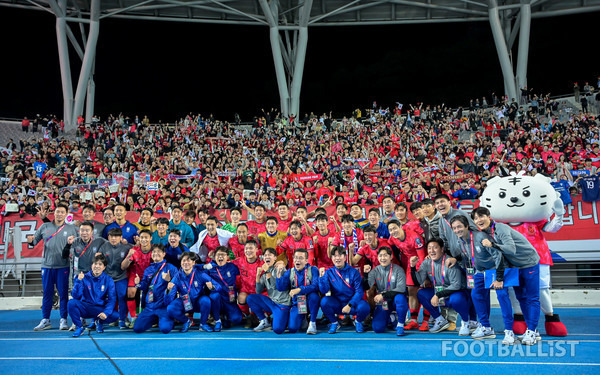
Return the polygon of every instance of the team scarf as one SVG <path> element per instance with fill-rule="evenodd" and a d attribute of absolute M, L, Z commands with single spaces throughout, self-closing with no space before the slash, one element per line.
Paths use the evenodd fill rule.
<path fill-rule="evenodd" d="M 353 229 L 353 235 L 352 233 L 353 238 L 353 242 L 355 246 L 353 253 L 356 254 L 358 250 L 358 244 L 357 233 L 356 229 Z M 340 242 L 342 242 L 344 246 L 344 249 L 348 250 L 347 249 L 348 245 L 346 239 L 345 233 L 343 229 L 341 232 Z"/>

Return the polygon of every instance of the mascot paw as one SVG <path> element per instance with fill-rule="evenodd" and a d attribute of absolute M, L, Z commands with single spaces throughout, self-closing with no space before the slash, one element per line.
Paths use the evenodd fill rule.
<path fill-rule="evenodd" d="M 515 335 L 520 335 L 524 334 L 527 329 L 527 326 L 525 322 L 524 317 L 522 314 L 514 314 L 514 316 L 513 331 Z"/>
<path fill-rule="evenodd" d="M 564 324 L 560 320 L 559 315 L 555 314 L 554 315 L 545 317 L 545 326 L 546 334 L 550 336 L 561 337 L 567 336 L 567 330 Z"/>

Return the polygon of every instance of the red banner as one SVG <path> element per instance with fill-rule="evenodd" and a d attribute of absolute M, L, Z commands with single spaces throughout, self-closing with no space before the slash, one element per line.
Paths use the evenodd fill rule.
<path fill-rule="evenodd" d="M 306 173 L 302 173 L 304 174 L 295 174 L 293 178 L 294 181 L 300 182 L 307 181 L 320 180 L 323 178 L 323 174 Z"/>

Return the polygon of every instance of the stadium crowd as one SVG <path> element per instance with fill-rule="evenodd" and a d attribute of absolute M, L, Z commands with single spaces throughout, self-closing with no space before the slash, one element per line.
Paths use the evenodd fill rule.
<path fill-rule="evenodd" d="M 71 315 L 75 337 L 82 334 L 86 317 L 100 333 L 107 322 L 142 332 L 156 324 L 166 334 L 180 321 L 184 332 L 190 328 L 194 312 L 200 313 L 199 330 L 212 332 L 243 322 L 256 331 L 317 333 L 319 307 L 329 323 L 328 333 L 335 333 L 342 324 L 353 324 L 358 333 L 370 326 L 377 333 L 391 326 L 400 337 L 410 328 L 435 332 L 456 328 L 456 313 L 462 318 L 459 334 L 477 339 L 496 337 L 489 323 L 489 290 L 485 291 L 483 270 L 503 270 L 505 258 L 523 271 L 537 270 L 539 258 L 534 247 L 508 227 L 503 229 L 515 239 L 510 250 L 495 245 L 500 242 L 488 210 L 479 207 L 471 216 L 455 208 L 458 201 L 478 198 L 490 178 L 520 171 L 551 176 L 566 205 L 581 187 L 581 176 L 597 174 L 600 164 L 599 127 L 593 113 L 577 111 L 558 101 L 525 90 L 522 104 L 496 97 L 472 101 L 469 108 L 452 109 L 443 105 L 396 105 L 393 109 L 376 106 L 337 120 L 329 114 L 282 117 L 275 109 L 264 111 L 248 127 L 191 114 L 172 125 L 151 124 L 148 118 L 113 116 L 87 124 L 80 117 L 75 140 L 61 137 L 62 127 L 58 120 L 23 120 L 23 131 L 42 132 L 42 137 L 7 145 L 0 160 L 3 215 L 16 205 L 20 215 L 39 216 L 45 222 L 27 242 L 44 242 L 43 273 L 44 290 L 59 289 L 61 329 L 68 329 L 67 314 Z M 515 292 L 526 313 L 527 330 L 521 342 L 535 344 L 540 291 L 528 284 Z M 43 293 L 43 319 L 35 330 L 49 329 L 53 293 Z M 510 306 L 503 304 L 506 344 L 514 343 Z M 485 246 L 485 255 L 471 252 L 474 239 Z M 84 219 L 66 224 L 68 213 L 80 213 Z M 139 212 L 139 221 L 132 223 L 125 218 L 128 212 Z M 503 291 L 501 271 L 491 287 Z M 68 298 L 69 280 L 73 280 L 72 299 Z M 93 220 L 102 211 L 104 222 Z M 417 321 L 423 305 L 422 322 Z"/>

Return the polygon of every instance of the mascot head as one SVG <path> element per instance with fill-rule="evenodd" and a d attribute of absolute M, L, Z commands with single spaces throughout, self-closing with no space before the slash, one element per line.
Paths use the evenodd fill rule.
<path fill-rule="evenodd" d="M 480 199 L 480 205 L 489 209 L 494 220 L 507 223 L 536 222 L 547 219 L 552 215 L 555 204 L 560 198 L 559 193 L 555 191 L 550 182 L 550 178 L 538 174 L 534 177 L 526 176 L 523 171 L 516 175 L 513 171 L 509 177 L 495 177 L 489 180 L 485 189 Z"/>

